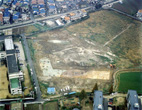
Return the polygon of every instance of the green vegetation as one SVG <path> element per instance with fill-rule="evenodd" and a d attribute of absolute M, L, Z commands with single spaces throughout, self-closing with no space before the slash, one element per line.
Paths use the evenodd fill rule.
<path fill-rule="evenodd" d="M 28 44 L 30 48 L 31 57 L 34 62 L 36 60 L 34 56 L 35 52 L 35 50 L 33 46 L 33 44 L 31 40 L 28 40 Z"/>
<path fill-rule="evenodd" d="M 142 77 L 142 72 L 123 72 L 125 73 L 120 73 L 120 76 L 117 76 L 118 80 L 119 78 L 119 83 L 118 92 L 122 92 L 127 93 L 128 89 L 137 90 L 138 93 L 142 93 L 142 79 L 141 81 Z"/>
<path fill-rule="evenodd" d="M 28 110 L 39 110 L 39 109 L 41 105 L 42 104 L 27 104 L 27 106 L 23 109 Z"/>
<path fill-rule="evenodd" d="M 23 47 L 25 58 L 26 62 L 27 60 L 27 55 L 26 54 L 24 44 L 22 39 L 21 42 Z"/>
<path fill-rule="evenodd" d="M 142 34 L 141 27 L 141 23 L 139 22 L 122 15 L 114 12 L 112 11 L 106 11 L 102 10 L 104 11 L 100 11 L 93 13 L 89 14 L 90 18 L 82 22 L 70 26 L 65 29 L 69 33 L 75 33 L 81 37 L 84 38 L 90 39 L 97 42 L 98 44 L 103 45 L 108 41 L 112 41 L 107 45 L 118 58 L 115 62 L 116 62 L 116 66 L 120 68 L 126 68 L 139 66 L 142 61 L 142 59 L 140 53 L 142 53 L 140 47 L 140 35 Z M 102 61 L 103 60 L 107 62 L 110 62 L 110 60 L 106 58 L 102 57 Z M 115 36 L 119 35 L 118 36 L 118 37 Z"/>
<path fill-rule="evenodd" d="M 109 94 L 113 93 L 113 86 L 112 84 L 109 90 Z"/>
<path fill-rule="evenodd" d="M 54 102 L 45 102 L 43 105 L 43 110 L 58 110 L 58 102 L 56 101 L 52 101 Z"/>
<path fill-rule="evenodd" d="M 103 56 L 98 56 L 105 62 L 109 62 L 112 61 L 108 58 Z"/>
<path fill-rule="evenodd" d="M 39 82 L 40 88 L 42 93 L 42 97 L 45 98 L 48 96 L 47 92 L 47 88 L 50 86 L 48 84 L 43 82 Z"/>
<path fill-rule="evenodd" d="M 82 100 L 87 97 L 87 95 L 84 89 L 80 92 L 79 98 L 81 99 L 79 100 Z"/>
<path fill-rule="evenodd" d="M 42 26 L 39 24 L 34 24 L 35 27 L 40 31 L 44 31 L 48 30 L 48 27 L 46 26 Z"/>
<path fill-rule="evenodd" d="M 4 106 L 0 106 L 0 110 L 4 110 L 6 108 Z"/>
<path fill-rule="evenodd" d="M 93 94 L 95 90 L 98 90 L 98 87 L 97 82 L 92 90 L 92 92 Z"/>

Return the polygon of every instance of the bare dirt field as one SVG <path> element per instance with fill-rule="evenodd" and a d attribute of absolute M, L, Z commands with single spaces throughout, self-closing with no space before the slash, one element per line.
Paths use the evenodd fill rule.
<path fill-rule="evenodd" d="M 31 52 L 34 57 L 35 61 L 35 65 L 39 80 L 48 83 L 48 86 L 52 86 L 56 87 L 57 93 L 59 93 L 61 89 L 68 85 L 71 87 L 72 91 L 79 91 L 83 89 L 87 91 L 91 91 L 96 82 L 98 83 L 99 89 L 104 91 L 108 91 L 111 83 L 111 79 L 113 71 L 108 65 L 112 63 L 116 65 L 116 68 L 125 68 L 137 66 L 141 65 L 141 58 L 139 46 L 140 46 L 140 41 L 139 41 L 141 33 L 140 28 L 141 24 L 138 22 L 114 12 L 110 11 L 103 10 L 90 14 L 90 18 L 82 22 L 66 27 L 59 29 L 54 30 L 39 34 L 35 39 L 29 41 L 31 49 Z M 131 30 L 136 30 L 134 31 Z"/>

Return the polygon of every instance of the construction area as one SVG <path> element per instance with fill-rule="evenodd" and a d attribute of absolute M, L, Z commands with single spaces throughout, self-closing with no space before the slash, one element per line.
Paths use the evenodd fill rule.
<path fill-rule="evenodd" d="M 43 83 L 43 82 L 48 83 L 48 86 L 56 87 L 56 95 L 60 94 L 61 90 L 67 86 L 69 86 L 71 91 L 81 92 L 79 91 L 83 89 L 90 92 L 96 83 L 98 84 L 99 90 L 106 92 L 110 87 L 114 70 L 117 68 L 121 69 L 126 68 L 139 66 L 141 61 L 140 48 L 140 36 L 142 33 L 140 30 L 140 23 L 129 18 L 121 15 L 112 11 L 103 10 L 90 14 L 90 18 L 86 20 L 73 25 L 50 31 L 36 35 L 31 39 L 28 40 L 29 46 L 31 49 L 31 53 L 35 63 L 36 73 L 37 71 L 39 81 Z M 130 57 L 133 56 L 133 58 Z"/>

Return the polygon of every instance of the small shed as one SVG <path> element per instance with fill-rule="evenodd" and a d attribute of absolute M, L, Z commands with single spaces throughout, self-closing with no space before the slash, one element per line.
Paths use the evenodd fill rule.
<path fill-rule="evenodd" d="M 47 93 L 50 94 L 55 94 L 55 87 L 48 87 L 47 89 Z"/>

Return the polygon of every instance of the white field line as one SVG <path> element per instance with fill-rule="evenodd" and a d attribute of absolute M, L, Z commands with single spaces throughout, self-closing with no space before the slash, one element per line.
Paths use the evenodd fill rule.
<path fill-rule="evenodd" d="M 104 44 L 103 46 L 106 46 L 107 45 L 119 36 L 131 27 L 131 23 L 126 29 L 122 31 L 114 37 Z"/>

